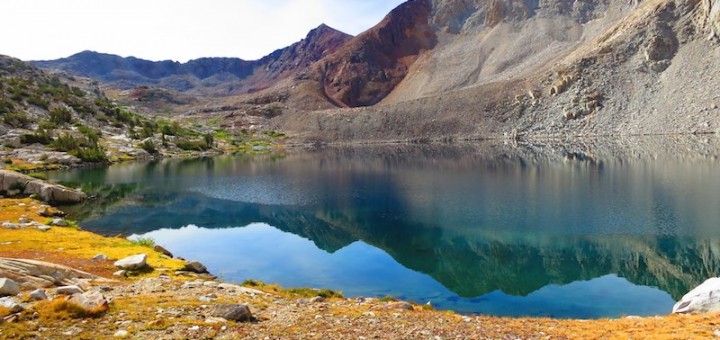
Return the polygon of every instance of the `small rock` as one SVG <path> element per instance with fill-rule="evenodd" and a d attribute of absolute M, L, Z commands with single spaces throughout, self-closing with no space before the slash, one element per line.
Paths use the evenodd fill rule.
<path fill-rule="evenodd" d="M 216 324 L 223 323 L 221 324 L 227 323 L 227 320 L 223 318 L 217 317 L 210 317 L 205 320 L 205 323 L 210 324 Z"/>
<path fill-rule="evenodd" d="M 184 270 L 196 273 L 208 273 L 207 267 L 197 261 L 190 261 L 185 265 Z"/>
<path fill-rule="evenodd" d="M 119 270 L 115 272 L 114 271 L 113 276 L 118 277 L 125 277 L 127 273 L 127 271 L 125 270 Z"/>
<path fill-rule="evenodd" d="M 23 216 L 24 217 L 19 218 L 18 221 L 18 222 L 22 224 L 31 223 L 32 221 L 32 220 L 28 218 Z"/>
<path fill-rule="evenodd" d="M 110 258 L 107 255 L 103 254 L 97 254 L 91 259 L 94 260 L 107 260 Z"/>
<path fill-rule="evenodd" d="M 157 252 L 158 252 L 172 258 L 174 257 L 172 253 L 165 248 L 159 245 L 155 245 L 153 249 Z"/>
<path fill-rule="evenodd" d="M 23 311 L 24 309 L 14 298 L 8 297 L 3 297 L 5 298 L 0 298 L 0 307 L 2 307 L 7 308 L 10 312 L 11 313 L 17 313 Z"/>
<path fill-rule="evenodd" d="M 196 331 L 200 330 L 200 326 L 196 326 L 198 325 L 190 327 L 187 329 L 190 331 Z"/>
<path fill-rule="evenodd" d="M 215 281 L 207 281 L 203 283 L 203 286 L 208 287 L 214 288 L 219 286 L 219 283 Z"/>
<path fill-rule="evenodd" d="M 238 321 L 251 321 L 253 317 L 248 306 L 244 305 L 234 304 L 218 304 L 213 307 L 211 311 L 211 315 L 215 317 L 219 317 L 227 320 Z"/>
<path fill-rule="evenodd" d="M 36 228 L 41 231 L 45 232 L 51 230 L 51 227 L 46 225 L 38 225 Z"/>
<path fill-rule="evenodd" d="M 325 300 L 325 298 L 321 296 L 317 296 L 310 299 L 309 303 L 317 303 L 324 302 Z"/>
<path fill-rule="evenodd" d="M 10 295 L 12 296 L 16 295 L 20 293 L 20 288 L 18 284 L 14 281 L 8 278 L 0 278 L 0 296 L 6 296 Z"/>
<path fill-rule="evenodd" d="M 115 337 L 124 338 L 128 336 L 129 335 L 128 331 L 124 330 L 117 330 L 119 331 L 115 332 L 113 336 Z"/>
<path fill-rule="evenodd" d="M 213 300 L 212 298 L 205 296 L 199 296 L 197 299 L 202 302 L 212 302 Z"/>
<path fill-rule="evenodd" d="M 79 307 L 88 314 L 93 315 L 104 312 L 109 308 L 109 301 L 101 293 L 92 291 L 80 294 L 73 295 L 67 302 L 72 303 Z"/>
<path fill-rule="evenodd" d="M 47 300 L 48 298 L 46 293 L 45 290 L 41 289 L 36 289 L 30 293 L 30 297 L 36 300 Z"/>
<path fill-rule="evenodd" d="M 134 270 L 142 268 L 146 266 L 146 262 L 147 256 L 146 254 L 138 254 L 119 260 L 114 263 L 115 266 L 126 270 Z"/>
<path fill-rule="evenodd" d="M 61 218 L 54 218 L 49 224 L 49 225 L 54 226 L 65 227 L 69 226 L 69 223 L 65 220 Z"/>
<path fill-rule="evenodd" d="M 84 292 L 81 288 L 75 285 L 71 285 L 69 286 L 65 286 L 59 287 L 56 289 L 56 293 L 62 295 L 67 295 L 80 294 Z"/>
<path fill-rule="evenodd" d="M 711 109 L 717 109 L 718 107 L 718 105 L 714 103 L 711 105 Z"/>
<path fill-rule="evenodd" d="M 389 303 L 388 308 L 392 309 L 403 310 L 413 311 L 413 307 L 412 304 L 402 301 L 400 301 L 398 302 Z"/>
<path fill-rule="evenodd" d="M 20 229 L 20 225 L 14 223 L 8 222 L 3 222 L 2 225 L 2 227 L 9 229 Z"/>

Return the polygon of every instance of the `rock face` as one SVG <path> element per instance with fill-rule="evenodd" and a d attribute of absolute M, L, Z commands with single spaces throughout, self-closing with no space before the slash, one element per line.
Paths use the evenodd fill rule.
<path fill-rule="evenodd" d="M 710 312 L 720 311 L 720 277 L 715 277 L 707 280 L 683 296 L 681 300 L 676 303 L 673 307 L 672 313 L 687 313 Z"/>
<path fill-rule="evenodd" d="M 146 262 L 147 256 L 146 254 L 138 254 L 119 260 L 114 263 L 115 266 L 124 270 L 135 270 L 140 269 L 146 266 Z"/>
<path fill-rule="evenodd" d="M 16 295 L 20 293 L 20 286 L 14 281 L 10 279 L 6 278 L 0 278 L 0 296 L 8 296 L 8 295 L 12 296 Z"/>
<path fill-rule="evenodd" d="M 211 315 L 215 317 L 219 317 L 227 320 L 244 322 L 247 321 L 251 321 L 253 317 L 248 306 L 244 305 L 232 304 L 218 304 L 211 309 Z"/>
<path fill-rule="evenodd" d="M 320 85 L 324 94 L 336 105 L 342 107 L 352 107 L 373 105 L 387 96 L 406 75 L 410 66 L 415 62 L 421 53 L 434 47 L 437 42 L 436 36 L 429 24 L 432 6 L 428 0 L 411 0 L 395 8 L 378 25 L 354 38 L 334 54 L 324 59 L 313 67 L 311 75 Z"/>
<path fill-rule="evenodd" d="M 40 199 L 46 202 L 61 204 L 69 204 L 80 203 L 86 199 L 87 195 L 82 192 L 75 190 L 56 184 L 50 183 L 15 172 L 6 170 L 0 170 L 0 191 L 20 190 L 25 195 L 37 194 Z"/>

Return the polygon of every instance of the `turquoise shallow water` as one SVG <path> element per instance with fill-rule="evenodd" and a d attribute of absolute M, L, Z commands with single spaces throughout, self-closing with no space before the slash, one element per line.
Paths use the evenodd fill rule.
<path fill-rule="evenodd" d="M 667 314 L 677 298 L 708 277 L 717 275 L 720 270 L 720 172 L 717 159 L 685 160 L 680 159 L 597 157 L 575 154 L 511 153 L 468 146 L 440 147 L 404 146 L 400 147 L 334 149 L 293 153 L 285 157 L 225 157 L 189 160 L 171 160 L 51 173 L 50 178 L 83 188 L 97 197 L 85 205 L 67 208 L 89 230 L 107 234 L 123 233 L 151 237 L 183 258 L 198 259 L 224 279 L 239 282 L 252 278 L 288 286 L 326 287 L 342 291 L 347 296 L 391 296 L 467 313 L 588 318 Z"/>

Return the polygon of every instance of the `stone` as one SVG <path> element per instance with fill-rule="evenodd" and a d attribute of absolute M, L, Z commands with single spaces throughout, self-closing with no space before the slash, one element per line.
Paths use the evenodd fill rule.
<path fill-rule="evenodd" d="M 312 298 L 308 301 L 311 303 L 317 303 L 324 302 L 325 300 L 325 298 L 321 296 L 317 296 Z"/>
<path fill-rule="evenodd" d="M 31 298 L 32 298 L 39 301 L 42 300 L 47 300 L 48 298 L 46 293 L 45 290 L 41 289 L 38 289 L 34 290 L 29 294 Z"/>
<path fill-rule="evenodd" d="M 93 291 L 74 295 L 68 299 L 68 302 L 74 304 L 87 314 L 91 315 L 95 315 L 106 311 L 109 307 L 109 301 L 99 292 Z"/>
<path fill-rule="evenodd" d="M 117 267 L 126 270 L 134 270 L 142 268 L 146 266 L 146 262 L 147 256 L 146 254 L 137 254 L 139 255 L 134 255 L 117 261 L 113 264 Z"/>
<path fill-rule="evenodd" d="M 0 296 L 12 296 L 16 295 L 20 293 L 20 287 L 18 283 L 8 278 L 0 278 Z"/>
<path fill-rule="evenodd" d="M 207 324 L 222 324 L 227 323 L 227 320 L 223 318 L 215 317 L 210 317 L 205 320 L 206 325 Z"/>
<path fill-rule="evenodd" d="M 184 270 L 196 273 L 208 273 L 207 269 L 204 265 L 197 261 L 191 261 L 185 264 Z"/>
<path fill-rule="evenodd" d="M 672 313 L 688 313 L 711 312 L 720 311 L 720 277 L 715 277 L 707 280 L 686 294 L 673 306 Z"/>
<path fill-rule="evenodd" d="M 114 271 L 113 276 L 118 277 L 125 277 L 127 273 L 127 271 L 125 270 L 119 270 L 115 272 Z"/>
<path fill-rule="evenodd" d="M 61 204 L 70 204 L 79 203 L 87 199 L 87 195 L 79 191 L 56 184 L 33 178 L 29 176 L 12 171 L 6 170 L 0 170 L 0 190 L 9 191 L 11 188 L 22 187 L 22 194 L 29 195 L 36 194 L 42 200 L 46 202 L 51 202 Z"/>
<path fill-rule="evenodd" d="M 113 336 L 115 337 L 122 338 L 128 337 L 129 334 L 128 331 L 124 330 L 119 330 L 115 332 Z"/>
<path fill-rule="evenodd" d="M 211 311 L 211 316 L 216 317 L 222 318 L 227 320 L 244 322 L 247 321 L 251 321 L 253 317 L 248 306 L 244 305 L 234 304 L 218 304 L 213 307 Z"/>
<path fill-rule="evenodd" d="M 155 245 L 153 249 L 157 252 L 158 252 L 172 258 L 174 257 L 172 253 L 165 248 L 159 245 Z"/>
<path fill-rule="evenodd" d="M 56 293 L 62 295 L 68 295 L 79 294 L 84 292 L 81 288 L 75 285 L 71 285 L 69 286 L 63 286 L 59 287 L 56 289 Z"/>
<path fill-rule="evenodd" d="M 49 225 L 54 226 L 65 227 L 69 226 L 69 223 L 65 220 L 61 218 L 54 218 L 49 224 Z"/>
<path fill-rule="evenodd" d="M 44 225 L 39 225 L 35 227 L 37 228 L 36 229 L 40 230 L 41 231 L 46 232 L 52 229 L 50 226 Z"/>
<path fill-rule="evenodd" d="M 94 260 L 107 260 L 110 258 L 107 255 L 103 254 L 97 254 L 91 259 Z"/>
<path fill-rule="evenodd" d="M 400 302 L 395 302 L 388 304 L 388 309 L 405 310 L 411 311 L 414 309 L 413 308 L 412 304 L 402 301 L 398 301 Z"/>
<path fill-rule="evenodd" d="M 9 297 L 3 297 L 5 298 L 0 298 L 0 307 L 2 307 L 7 308 L 10 312 L 11 313 L 16 313 L 21 312 L 25 309 L 13 298 Z"/>
<path fill-rule="evenodd" d="M 219 283 L 215 281 L 205 281 L 204 283 L 203 281 L 203 286 L 208 287 L 214 288 L 219 286 Z"/>
<path fill-rule="evenodd" d="M 14 223 L 8 222 L 3 222 L 1 226 L 7 229 L 20 229 L 20 225 Z"/>

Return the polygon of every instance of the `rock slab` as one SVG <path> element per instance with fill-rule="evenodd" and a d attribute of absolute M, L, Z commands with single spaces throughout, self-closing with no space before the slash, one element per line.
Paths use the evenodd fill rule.
<path fill-rule="evenodd" d="M 73 304 L 80 308 L 84 312 L 89 315 L 93 315 L 104 312 L 109 308 L 109 301 L 99 292 L 92 291 L 80 294 L 76 294 L 69 298 L 68 302 Z"/>
<path fill-rule="evenodd" d="M 72 189 L 56 184 L 43 181 L 17 172 L 6 170 L 0 170 L 0 190 L 8 191 L 15 188 L 22 188 L 21 192 L 26 195 L 37 194 L 40 199 L 46 202 L 65 204 L 70 204 L 79 203 L 87 199 L 87 195 L 80 191 Z"/>
<path fill-rule="evenodd" d="M 231 304 L 218 304 L 213 307 L 211 311 L 211 316 L 222 318 L 227 320 L 244 322 L 247 321 L 252 321 L 253 317 L 248 306 L 247 305 Z"/>
<path fill-rule="evenodd" d="M 139 255 L 134 255 L 117 261 L 113 264 L 117 267 L 126 270 L 135 270 L 140 269 L 146 266 L 147 254 L 137 254 Z"/>
<path fill-rule="evenodd" d="M 8 295 L 12 296 L 16 295 L 20 293 L 20 288 L 18 284 L 14 281 L 8 278 L 0 278 L 0 296 L 8 296 Z"/>
<path fill-rule="evenodd" d="M 720 277 L 715 277 L 707 280 L 683 296 L 673 307 L 672 313 L 690 313 L 711 312 L 720 311 Z"/>

